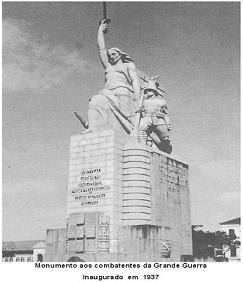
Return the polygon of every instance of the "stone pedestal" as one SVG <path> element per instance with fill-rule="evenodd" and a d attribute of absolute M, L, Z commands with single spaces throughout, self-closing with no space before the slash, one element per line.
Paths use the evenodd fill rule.
<path fill-rule="evenodd" d="M 190 204 L 188 174 L 188 166 L 173 155 L 169 155 L 158 150 L 158 149 L 137 143 L 135 138 L 110 130 L 93 133 L 85 133 L 71 137 L 68 197 L 66 239 L 65 252 L 62 257 L 63 261 L 78 259 L 85 261 L 181 261 L 183 256 L 192 254 L 191 226 L 190 221 Z"/>

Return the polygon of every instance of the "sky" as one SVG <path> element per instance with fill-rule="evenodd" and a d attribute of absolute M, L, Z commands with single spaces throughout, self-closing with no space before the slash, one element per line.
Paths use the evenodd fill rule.
<path fill-rule="evenodd" d="M 96 40 L 98 24 L 102 16 L 102 2 L 96 2 L 3 2 L 3 17 L 2 27 L 3 33 L 3 86 L 2 97 L 3 159 L 2 166 L 3 184 L 2 241 L 20 240 L 45 239 L 46 229 L 65 227 L 66 213 L 70 136 L 79 134 L 82 130 L 79 123 L 73 116 L 74 109 L 86 117 L 89 98 L 104 87 L 104 73 L 98 57 Z M 206 230 L 214 231 L 219 229 L 218 223 L 240 216 L 240 3 L 233 2 L 107 2 L 107 14 L 113 20 L 109 32 L 106 36 L 106 43 L 108 48 L 116 46 L 131 55 L 137 67 L 150 76 L 160 74 L 159 82 L 166 88 L 166 95 L 172 126 L 171 138 L 174 153 L 190 165 L 190 183 L 192 224 L 203 224 Z"/>

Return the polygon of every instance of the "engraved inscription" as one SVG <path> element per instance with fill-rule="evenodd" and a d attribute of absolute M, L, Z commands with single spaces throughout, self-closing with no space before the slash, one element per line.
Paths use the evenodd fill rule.
<path fill-rule="evenodd" d="M 104 180 L 102 178 L 102 171 L 99 167 L 94 169 L 86 169 L 81 171 L 81 176 L 78 181 L 77 185 L 69 190 L 69 195 L 72 196 L 74 201 L 79 201 L 81 206 L 96 206 L 100 204 L 107 196 L 107 193 L 110 192 L 111 188 L 110 186 L 106 185 Z"/>
<path fill-rule="evenodd" d="M 163 184 L 167 184 L 168 191 L 171 192 L 179 192 L 184 189 L 185 189 L 188 184 L 187 175 L 187 168 L 185 167 L 180 163 L 179 162 L 168 159 L 166 163 L 163 159 L 161 162 L 159 166 L 160 176 L 160 183 Z"/>

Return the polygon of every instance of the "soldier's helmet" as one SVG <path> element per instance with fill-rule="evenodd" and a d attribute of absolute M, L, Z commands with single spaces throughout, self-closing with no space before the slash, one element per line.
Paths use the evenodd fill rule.
<path fill-rule="evenodd" d="M 158 93 L 158 89 L 157 82 L 156 80 L 149 80 L 147 83 L 146 88 L 145 86 L 144 91 L 147 91 L 152 90 Z"/>
<path fill-rule="evenodd" d="M 157 80 L 159 76 L 155 76 L 151 78 L 150 78 L 147 83 L 147 84 L 144 89 L 144 91 L 145 93 L 152 90 L 152 91 L 158 95 L 164 96 L 163 95 L 164 90 L 160 89 L 159 88 L 159 82 Z"/>

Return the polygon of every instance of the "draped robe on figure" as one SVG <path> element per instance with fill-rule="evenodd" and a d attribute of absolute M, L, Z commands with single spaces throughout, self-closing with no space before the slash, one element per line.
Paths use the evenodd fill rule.
<path fill-rule="evenodd" d="M 129 134 L 132 128 L 132 121 L 135 116 L 135 99 L 134 92 L 132 86 L 132 81 L 129 72 L 128 68 L 127 63 L 123 63 L 123 65 L 116 66 L 108 66 L 106 69 L 106 81 L 105 88 L 96 95 L 91 98 L 89 105 L 89 128 L 93 130 L 100 126 L 105 126 L 115 130 L 124 131 Z"/>

